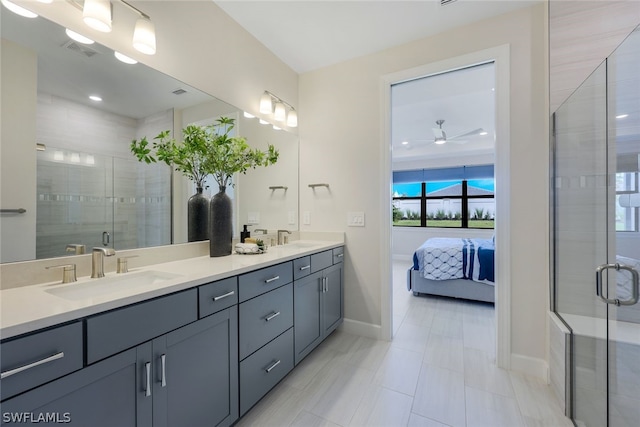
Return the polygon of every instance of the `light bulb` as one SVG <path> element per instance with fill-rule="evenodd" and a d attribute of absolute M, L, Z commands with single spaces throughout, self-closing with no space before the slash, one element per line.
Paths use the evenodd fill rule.
<path fill-rule="evenodd" d="M 154 55 L 156 52 L 156 45 L 155 26 L 149 19 L 143 18 L 139 18 L 136 22 L 133 38 L 133 47 L 137 50 L 148 55 Z"/>
<path fill-rule="evenodd" d="M 111 17 L 111 4 L 109 0 L 85 0 L 83 8 L 83 19 L 86 24 L 97 31 L 104 32 L 111 32 L 112 28 Z"/>
<path fill-rule="evenodd" d="M 273 110 L 272 101 L 272 99 L 270 95 L 266 92 L 261 96 L 260 100 L 260 104 L 259 109 L 260 113 L 265 114 L 271 114 Z"/>
<path fill-rule="evenodd" d="M 284 104 L 281 102 L 277 102 L 275 105 L 274 115 L 274 119 L 281 122 L 285 121 L 286 117 L 286 110 Z"/>
<path fill-rule="evenodd" d="M 296 127 L 298 126 L 298 122 L 297 113 L 296 111 L 292 109 L 289 113 L 287 117 L 287 126 L 290 127 Z"/>

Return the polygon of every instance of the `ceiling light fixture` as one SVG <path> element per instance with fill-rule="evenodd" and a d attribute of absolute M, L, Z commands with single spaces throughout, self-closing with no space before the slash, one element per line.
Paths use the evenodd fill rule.
<path fill-rule="evenodd" d="M 5 7 L 9 10 L 23 17 L 30 18 L 34 18 L 38 17 L 38 15 L 22 7 L 15 4 L 8 0 L 0 0 L 0 1 L 4 7 Z"/>
<path fill-rule="evenodd" d="M 86 37 L 82 35 L 67 28 L 67 29 L 64 30 L 68 37 L 72 38 L 71 39 L 83 44 L 92 44 L 96 43 L 93 40 Z"/>
<path fill-rule="evenodd" d="M 273 114 L 273 119 L 282 122 L 286 122 L 286 126 L 291 127 L 298 127 L 298 120 L 297 113 L 293 106 L 272 93 L 265 90 L 260 99 L 259 110 L 261 114 Z"/>
<path fill-rule="evenodd" d="M 89 98 L 90 99 L 93 101 L 99 102 L 102 101 L 102 98 L 96 95 L 90 95 Z"/>
<path fill-rule="evenodd" d="M 488 134 L 488 132 L 486 131 L 482 131 L 478 134 L 481 136 L 489 135 Z"/>
<path fill-rule="evenodd" d="M 401 144 L 403 145 L 407 145 L 410 143 L 407 141 L 402 141 Z"/>
<path fill-rule="evenodd" d="M 114 56 L 119 60 L 124 63 L 128 64 L 133 65 L 138 63 L 139 62 L 117 51 L 114 51 Z"/>
<path fill-rule="evenodd" d="M 142 53 L 149 55 L 154 55 L 156 52 L 156 43 L 155 28 L 154 24 L 150 21 L 149 17 L 138 11 L 142 16 L 136 21 L 132 43 L 134 48 Z"/>
<path fill-rule="evenodd" d="M 622 115 L 618 115 L 617 114 L 616 119 L 622 119 L 628 117 L 628 114 L 620 114 Z"/>

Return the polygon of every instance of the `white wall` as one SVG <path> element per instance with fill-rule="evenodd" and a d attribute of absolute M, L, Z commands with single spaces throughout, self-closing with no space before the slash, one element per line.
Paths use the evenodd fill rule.
<path fill-rule="evenodd" d="M 0 262 L 8 262 L 35 259 L 36 205 L 35 193 L 36 185 L 36 115 L 37 95 L 36 91 L 37 71 L 37 58 L 36 53 L 3 39 L 1 47 L 1 57 L 2 69 L 0 86 L 2 90 L 0 156 L 0 209 L 25 208 L 27 213 L 19 214 L 1 214 L 0 219 L 1 246 L 0 251 Z"/>
<path fill-rule="evenodd" d="M 512 289 L 512 353 L 539 360 L 546 359 L 546 314 L 548 294 L 548 131 L 546 93 L 546 53 L 545 42 L 546 22 L 545 5 L 540 5 L 466 26 L 425 39 L 304 74 L 300 76 L 300 134 L 300 211 L 310 211 L 311 225 L 301 225 L 301 230 L 345 231 L 347 253 L 345 280 L 345 315 L 348 319 L 375 325 L 381 325 L 381 279 L 377 263 L 387 261 L 378 259 L 382 230 L 391 224 L 381 223 L 380 202 L 390 187 L 380 188 L 382 132 L 381 80 L 383 75 L 510 43 L 511 73 L 510 100 L 510 150 L 511 178 L 509 200 L 511 219 L 512 275 L 510 282 Z M 365 211 L 367 225 L 363 228 L 345 227 L 348 211 Z M 321 188 L 313 192 L 306 185 L 315 182 L 330 182 L 330 191 Z"/>

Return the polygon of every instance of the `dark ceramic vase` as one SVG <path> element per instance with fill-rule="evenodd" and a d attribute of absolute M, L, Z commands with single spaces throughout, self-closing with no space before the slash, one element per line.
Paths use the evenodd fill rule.
<path fill-rule="evenodd" d="M 225 191 L 227 187 L 219 187 L 220 191 L 211 198 L 209 209 L 209 214 L 210 220 L 209 224 L 210 234 L 210 257 L 216 257 L 230 255 L 232 252 L 232 238 L 233 234 L 232 223 L 232 203 Z"/>
<path fill-rule="evenodd" d="M 209 239 L 209 199 L 203 195 L 203 187 L 197 187 L 197 193 L 190 197 L 187 204 L 188 212 L 188 242 L 201 241 Z"/>

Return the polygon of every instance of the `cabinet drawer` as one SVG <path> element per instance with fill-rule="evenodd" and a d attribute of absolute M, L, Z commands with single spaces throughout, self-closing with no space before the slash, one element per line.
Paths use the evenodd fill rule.
<path fill-rule="evenodd" d="M 86 320 L 87 336 L 87 363 L 92 363 L 103 358 L 139 344 L 182 326 L 197 320 L 197 289 L 193 288 L 185 291 L 91 317 Z"/>
<path fill-rule="evenodd" d="M 260 296 L 240 304 L 239 309 L 239 358 L 243 359 L 279 335 L 293 325 L 293 282 Z"/>
<path fill-rule="evenodd" d="M 238 288 L 239 292 L 239 301 L 242 302 L 254 297 L 262 294 L 292 281 L 293 277 L 292 265 L 291 261 L 286 263 L 280 264 L 245 274 L 239 276 Z"/>
<path fill-rule="evenodd" d="M 310 256 L 303 257 L 293 260 L 293 276 L 294 280 L 307 276 L 311 273 L 311 260 Z"/>
<path fill-rule="evenodd" d="M 333 264 L 335 264 L 343 262 L 344 256 L 344 247 L 338 247 L 340 248 L 335 248 L 332 250 L 333 260 Z"/>
<path fill-rule="evenodd" d="M 234 305 L 238 303 L 237 277 L 233 277 L 198 287 L 199 309 L 199 314 L 200 318 L 207 316 L 216 312 Z"/>
<path fill-rule="evenodd" d="M 83 331 L 81 321 L 5 342 L 0 345 L 2 378 L 0 382 L 0 395 L 2 400 L 82 368 L 83 364 Z"/>
<path fill-rule="evenodd" d="M 242 416 L 287 374 L 293 367 L 293 329 L 290 329 L 275 339 L 258 351 L 240 363 L 240 415 Z"/>
<path fill-rule="evenodd" d="M 330 266 L 333 264 L 333 257 L 332 250 L 328 250 L 315 254 L 311 255 L 311 273 L 317 272 Z"/>

